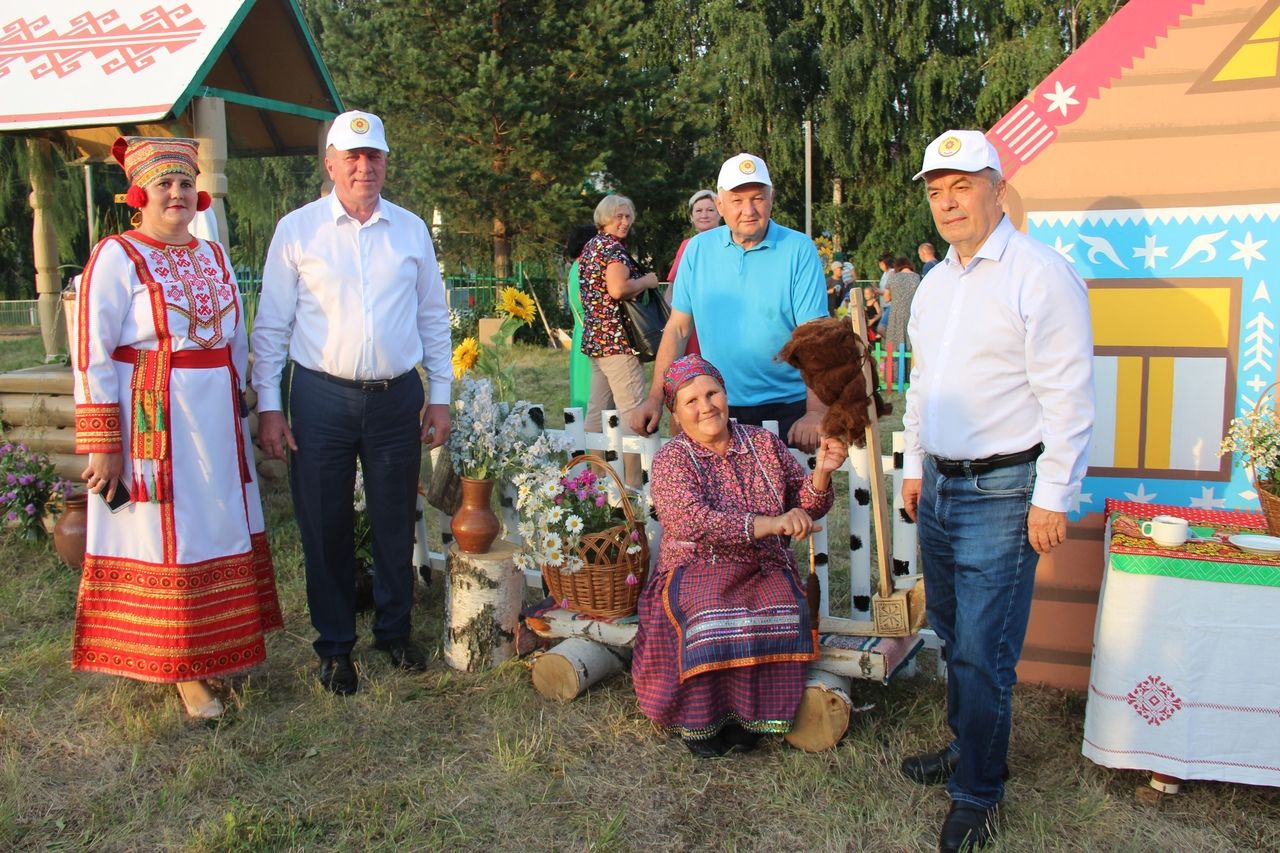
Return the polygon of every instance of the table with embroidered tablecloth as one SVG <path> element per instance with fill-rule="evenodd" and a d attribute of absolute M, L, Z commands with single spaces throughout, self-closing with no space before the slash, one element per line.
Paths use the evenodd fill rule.
<path fill-rule="evenodd" d="M 1247 553 L 1226 541 L 1237 533 L 1266 534 L 1261 514 L 1107 501 L 1107 565 L 1099 601 L 1086 711 L 1083 754 L 1098 764 L 1113 768 L 1148 770 L 1170 777 L 1280 786 L 1280 555 Z M 1162 548 L 1141 534 L 1141 522 L 1161 513 L 1183 517 L 1205 537 L 1176 548 Z"/>

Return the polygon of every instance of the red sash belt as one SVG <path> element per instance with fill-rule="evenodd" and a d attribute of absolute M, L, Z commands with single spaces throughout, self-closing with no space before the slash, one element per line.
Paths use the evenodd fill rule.
<path fill-rule="evenodd" d="M 241 481 L 246 484 L 252 481 L 252 474 L 244 457 L 245 438 L 240 417 L 239 376 L 232 361 L 230 347 L 171 351 L 163 350 L 142 350 L 129 346 L 120 346 L 113 351 L 111 359 L 134 366 L 130 407 L 131 417 L 131 454 L 134 461 L 133 496 L 135 501 L 171 503 L 173 495 L 173 469 L 170 457 L 170 435 L 169 372 L 173 369 L 226 369 L 230 372 L 231 408 L 236 439 Z"/>
<path fill-rule="evenodd" d="M 230 346 L 211 349 L 178 350 L 170 354 L 172 368 L 214 368 L 231 366 Z M 112 354 L 113 359 L 122 363 L 135 364 L 138 350 L 130 346 L 119 346 Z"/>

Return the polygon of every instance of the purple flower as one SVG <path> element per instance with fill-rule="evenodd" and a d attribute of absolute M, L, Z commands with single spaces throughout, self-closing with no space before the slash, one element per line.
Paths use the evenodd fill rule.
<path fill-rule="evenodd" d="M 557 495 L 554 499 L 554 503 L 557 505 L 561 505 L 564 499 L 562 495 Z"/>
<path fill-rule="evenodd" d="M 41 490 L 45 489 L 47 485 L 43 479 L 38 479 L 35 483 L 36 487 Z"/>
<path fill-rule="evenodd" d="M 17 521 L 19 517 L 16 511 L 8 511 L 7 516 L 8 520 L 13 521 Z"/>
<path fill-rule="evenodd" d="M 27 453 L 28 449 L 24 442 L 17 445 L 17 450 L 24 454 Z"/>
<path fill-rule="evenodd" d="M 638 580 L 634 574 L 635 573 L 629 573 L 625 579 L 625 583 L 629 586 L 635 586 L 638 582 Z"/>
<path fill-rule="evenodd" d="M 32 516 L 36 514 L 36 506 L 30 503 L 25 506 L 25 511 L 28 516 Z"/>
<path fill-rule="evenodd" d="M 30 475 L 23 475 L 18 478 L 18 484 L 22 486 L 26 486 L 31 484 L 35 481 L 35 477 Z"/>
<path fill-rule="evenodd" d="M 598 495 L 595 500 L 595 505 L 598 507 L 603 507 L 606 503 L 606 499 L 604 495 Z"/>
<path fill-rule="evenodd" d="M 10 485 L 14 485 L 18 483 L 18 479 L 16 475 L 11 473 L 7 475 L 6 482 Z"/>

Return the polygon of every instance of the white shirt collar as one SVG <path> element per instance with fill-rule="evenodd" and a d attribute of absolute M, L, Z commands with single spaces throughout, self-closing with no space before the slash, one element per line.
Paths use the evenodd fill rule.
<path fill-rule="evenodd" d="M 330 215 L 333 221 L 337 222 L 345 218 L 356 221 L 344 208 L 335 191 L 331 190 L 328 195 Z M 379 196 L 377 207 L 372 215 L 365 225 L 383 219 L 388 219 L 388 207 Z"/>
<path fill-rule="evenodd" d="M 1006 214 L 970 260 L 969 267 L 978 259 L 983 259 L 999 261 L 1003 256 L 1012 235 L 1016 230 Z M 945 262 L 959 266 L 960 262 L 955 247 L 951 246 L 944 258 Z"/>

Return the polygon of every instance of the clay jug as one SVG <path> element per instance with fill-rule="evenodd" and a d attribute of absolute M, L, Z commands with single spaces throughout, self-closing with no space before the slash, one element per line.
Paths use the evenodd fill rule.
<path fill-rule="evenodd" d="M 64 509 L 56 521 L 53 531 L 53 542 L 55 550 L 60 559 L 71 568 L 78 569 L 82 566 L 86 549 L 87 525 L 87 494 L 74 494 L 66 499 Z"/>
<path fill-rule="evenodd" d="M 461 552 L 475 554 L 486 553 L 501 531 L 501 523 L 491 508 L 491 498 L 495 483 L 493 480 L 479 480 L 461 477 L 461 504 L 451 521 L 451 532 Z"/>

